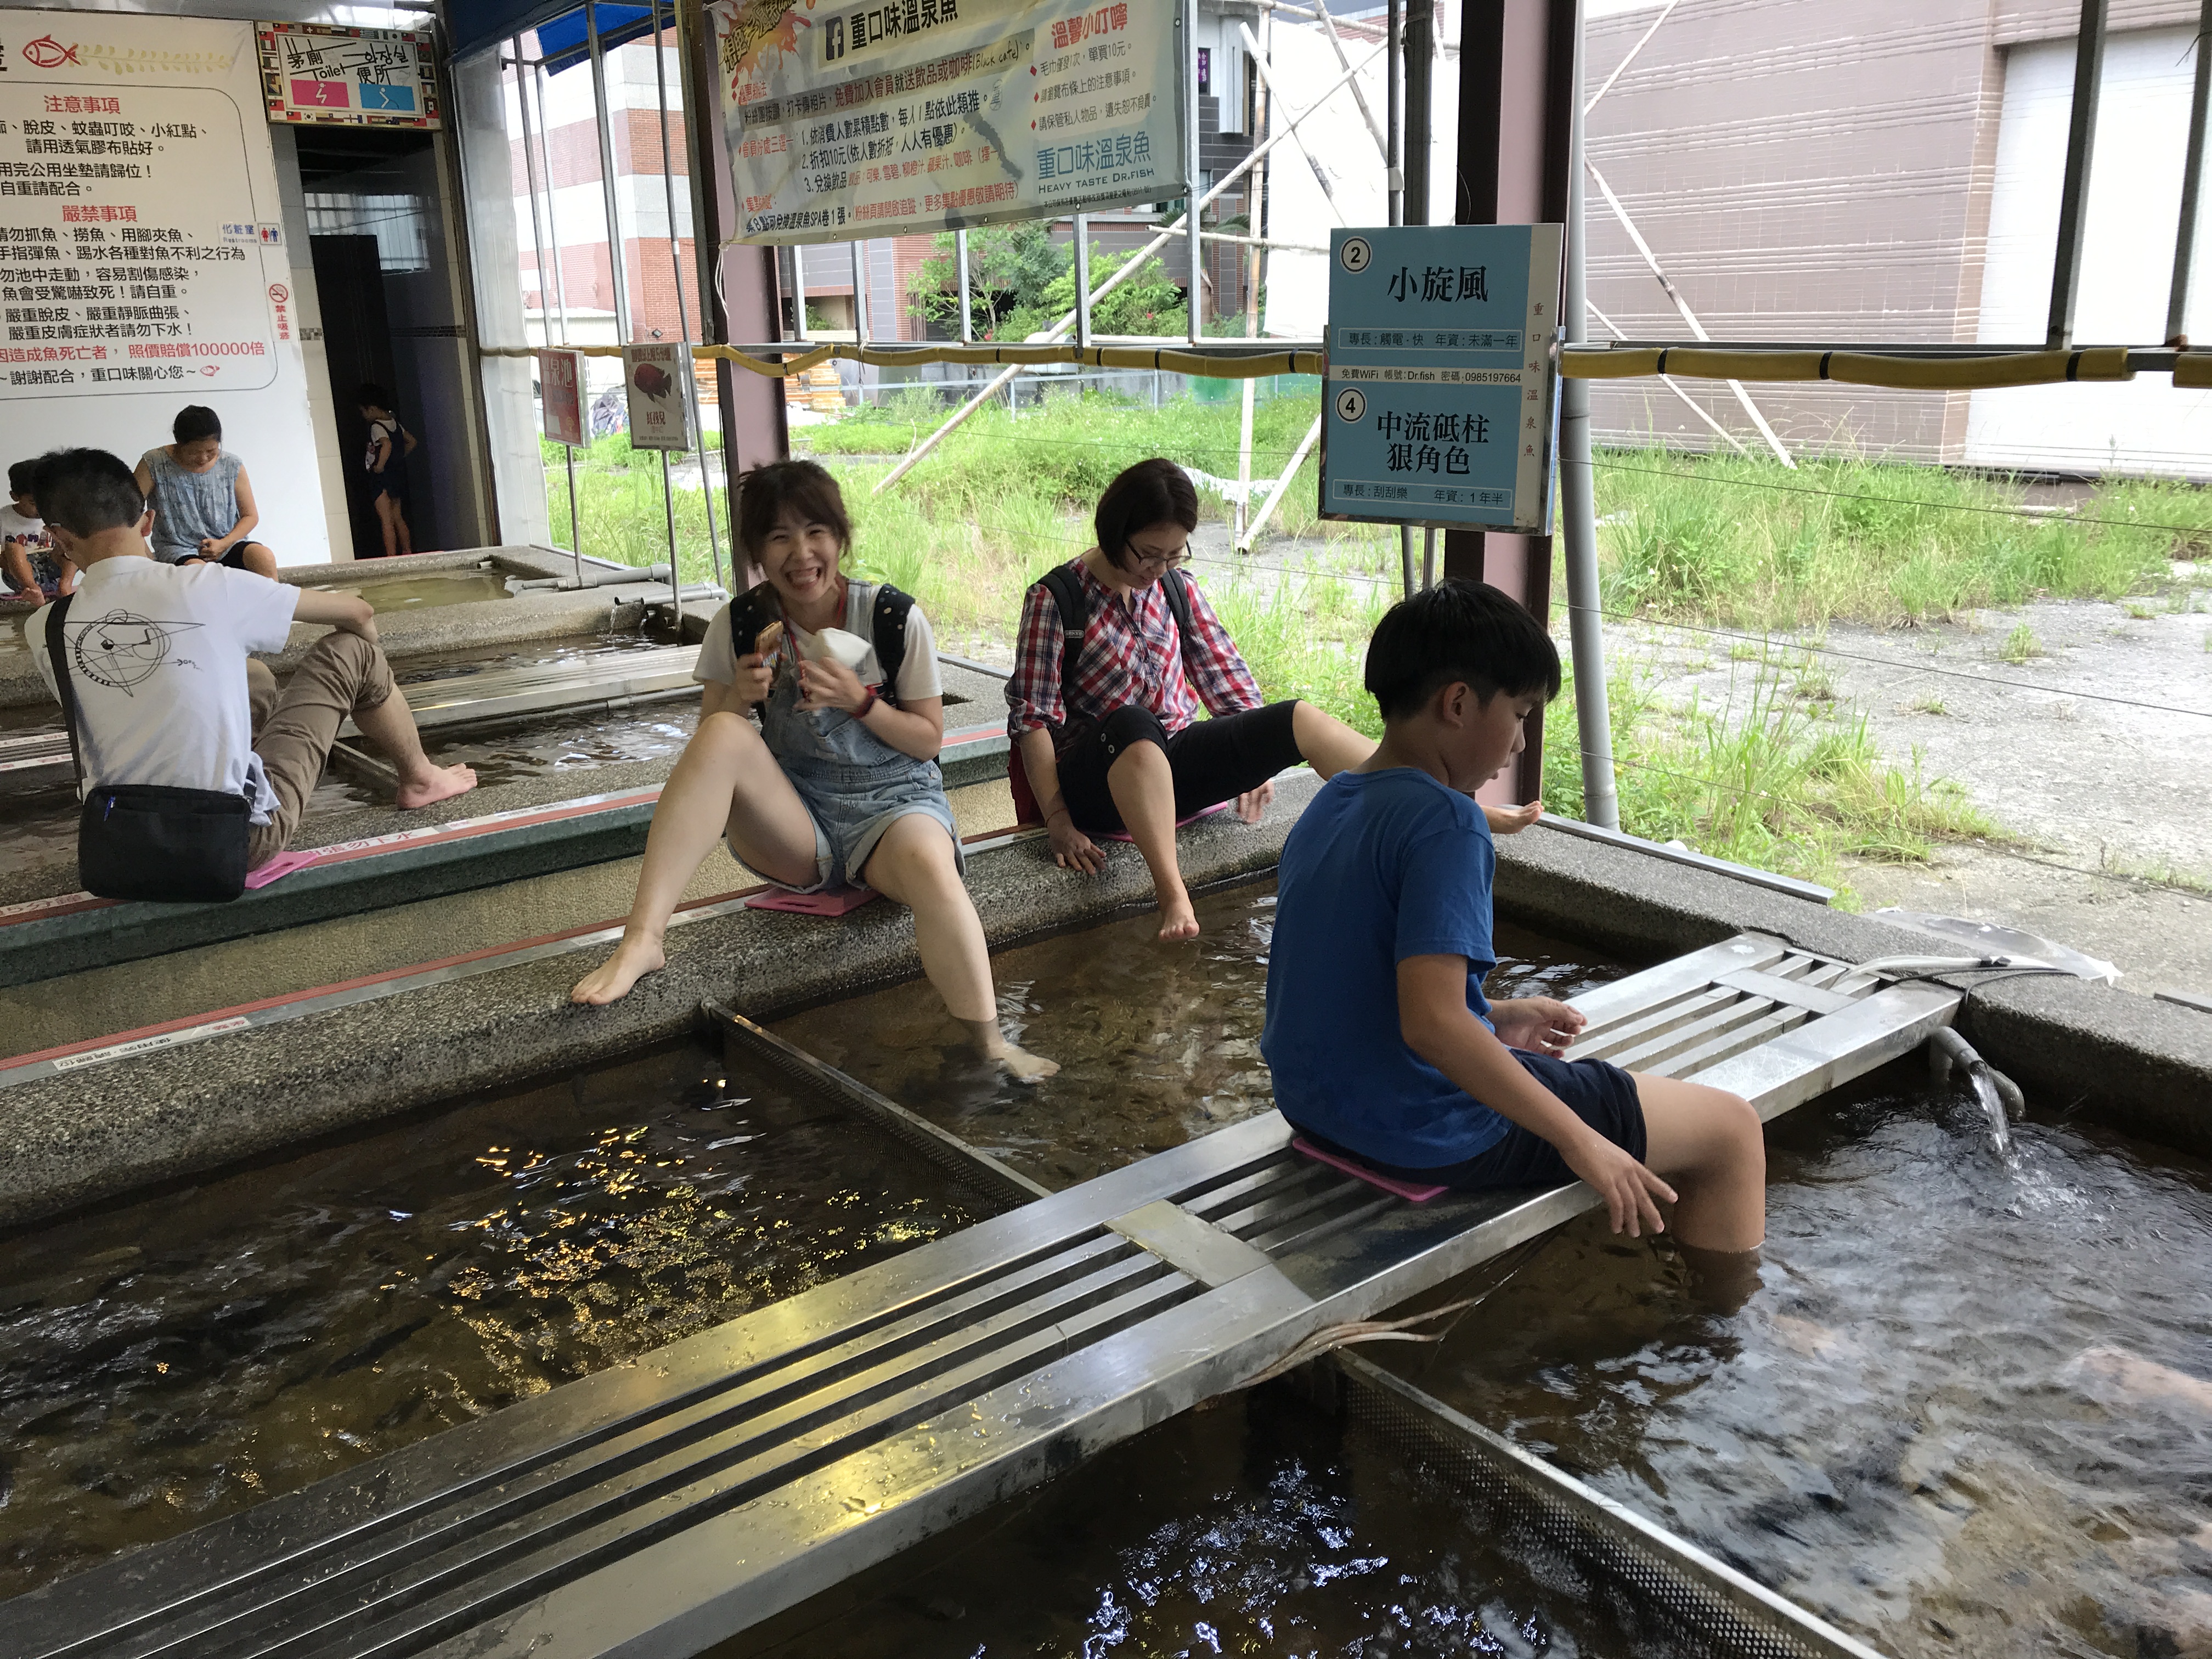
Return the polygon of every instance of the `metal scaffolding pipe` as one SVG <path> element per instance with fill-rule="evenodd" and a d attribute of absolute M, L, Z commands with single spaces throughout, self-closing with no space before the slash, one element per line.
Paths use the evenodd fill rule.
<path fill-rule="evenodd" d="M 603 196 L 607 220 L 616 343 L 628 343 L 631 337 L 631 320 L 628 302 L 626 259 L 623 243 L 602 41 L 596 25 L 596 0 L 584 0 L 585 26 L 592 72 Z"/>
<path fill-rule="evenodd" d="M 1182 81 L 1184 92 L 1187 204 L 1186 222 L 1188 264 L 1187 341 L 1194 344 L 1202 337 L 1204 299 L 1202 218 L 1201 118 L 1197 75 L 1197 0 L 1182 0 L 1178 16 L 1184 32 Z M 1133 258 L 1124 270 L 1136 266 L 1144 256 Z"/>
<path fill-rule="evenodd" d="M 2079 21 L 2066 161 L 2063 175 L 2045 343 L 2049 349 L 2063 348 L 2071 344 L 2081 265 L 2106 30 L 2106 0 L 2083 0 Z"/>
<path fill-rule="evenodd" d="M 690 326 L 677 226 L 664 51 L 661 42 L 660 0 L 652 0 L 652 21 L 669 247 L 679 326 L 687 356 L 693 337 Z M 724 583 L 723 565 L 714 507 L 714 487 L 694 366 L 684 377 L 691 428 L 700 461 L 702 487 L 713 567 L 718 586 Z M 672 582 L 680 582 L 680 562 L 676 544 L 672 495 L 668 499 L 671 568 L 679 573 Z M 701 334 L 705 334 L 705 295 L 701 295 Z M 677 617 L 681 622 L 680 592 L 675 601 Z M 663 455 L 664 490 L 667 489 L 665 452 Z"/>
<path fill-rule="evenodd" d="M 1586 821 L 1607 830 L 1620 829 L 1618 797 L 1611 743 L 1595 510 L 1591 442 L 1591 396 L 1589 380 L 1568 380 L 1562 382 L 1559 493 L 1561 529 L 1568 589 L 1570 630 Z M 1583 168 L 1585 106 L 1578 100 L 1571 117 L 1564 311 L 1566 342 L 1579 345 L 1588 339 L 1586 192 Z M 1574 83 L 1579 87 L 1584 34 L 1582 0 L 1577 0 Z"/>
<path fill-rule="evenodd" d="M 2185 339 L 2186 319 L 2203 163 L 2209 102 L 2212 102 L 2212 0 L 2203 0 L 2194 46 L 2195 60 L 2191 110 L 2164 343 L 2179 347 Z"/>

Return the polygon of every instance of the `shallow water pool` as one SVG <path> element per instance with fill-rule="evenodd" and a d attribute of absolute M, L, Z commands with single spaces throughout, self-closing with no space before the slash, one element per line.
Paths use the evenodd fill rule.
<path fill-rule="evenodd" d="M 230 1512 L 912 1248 L 974 1219 L 966 1201 L 910 1154 L 766 1075 L 730 1071 L 703 1049 L 684 1047 L 511 1094 L 0 1242 L 0 1597 Z"/>
<path fill-rule="evenodd" d="M 1769 1231 L 1758 1291 L 1739 1312 L 1702 1309 L 1672 1253 L 1613 1238 L 1589 1217 L 1573 1224 L 1436 1351 L 1368 1350 L 1422 1387 L 1899 1659 L 1961 1655 L 2172 1655 L 2212 1651 L 2212 1165 L 2048 1116 L 2014 1127 L 2012 1158 L 1995 1154 L 1977 1109 L 1963 1096 L 1921 1093 L 1802 1106 L 1770 1127 Z"/>
<path fill-rule="evenodd" d="M 1200 896 L 1196 907 L 1202 931 L 1196 943 L 1162 947 L 1149 915 L 1000 952 L 993 958 L 1004 1022 L 1019 1042 L 1062 1064 L 1062 1073 L 1033 1087 L 1014 1085 L 972 1059 L 964 1037 L 926 983 L 907 983 L 781 1021 L 779 1034 L 1054 1189 L 1074 1183 L 1273 1108 L 1272 1085 L 1259 1049 L 1275 889 L 1270 882 Z M 1629 971 L 1507 923 L 1499 925 L 1495 941 L 1499 963 L 1487 982 L 1492 997 L 1570 996 Z"/>
<path fill-rule="evenodd" d="M 425 574 L 409 576 L 374 576 L 354 582 L 325 582 L 304 585 L 314 591 L 365 598 L 378 613 L 510 599 L 505 571 L 468 571 Z"/>
<path fill-rule="evenodd" d="M 1016 1659 L 1016 1656 L 1372 1656 L 1534 1659 L 1650 1653 L 1587 1597 L 1533 1572 L 1469 1526 L 1462 1501 L 1382 1449 L 1276 1389 L 1231 1395 L 1110 1449 L 1081 1468 L 711 1651 L 717 1659 Z"/>

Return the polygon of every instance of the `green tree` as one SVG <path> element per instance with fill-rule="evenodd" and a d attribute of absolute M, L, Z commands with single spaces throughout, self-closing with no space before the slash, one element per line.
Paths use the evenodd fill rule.
<path fill-rule="evenodd" d="M 1072 251 L 1052 241 L 1048 221 L 1031 221 L 973 229 L 969 234 L 970 304 L 976 336 L 984 340 L 1019 339 L 1006 325 L 1012 315 L 1033 312 L 1041 305 L 1045 289 L 1072 264 Z M 916 312 L 950 332 L 957 333 L 960 316 L 956 241 L 952 233 L 940 233 L 933 240 L 933 252 L 909 278 L 908 297 Z"/>
<path fill-rule="evenodd" d="M 1187 314 L 1182 289 L 1170 280 L 1165 267 L 1157 256 L 1148 256 L 1137 273 L 1095 305 L 1091 316 L 1093 333 L 1109 335 L 1184 335 Z M 1048 327 L 1076 307 L 1075 278 L 1071 267 L 1045 287 L 1034 307 L 1009 313 L 1004 325 L 1006 338 L 1012 340 Z M 1090 277 L 1094 289 L 1127 264 L 1134 253 L 1107 254 L 1093 243 Z"/>

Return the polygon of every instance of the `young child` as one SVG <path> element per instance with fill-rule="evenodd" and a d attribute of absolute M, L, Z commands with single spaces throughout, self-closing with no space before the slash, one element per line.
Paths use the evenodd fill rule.
<path fill-rule="evenodd" d="M 208 562 L 273 579 L 278 564 L 272 549 L 249 536 L 259 520 L 252 484 L 241 461 L 222 447 L 222 427 L 216 411 L 205 405 L 187 405 L 173 420 L 173 444 L 149 448 L 142 457 L 134 473 L 137 487 L 156 515 L 149 543 L 154 557 L 165 563 Z"/>
<path fill-rule="evenodd" d="M 364 463 L 372 487 L 377 490 L 374 503 L 382 532 L 384 556 L 412 553 L 411 532 L 404 514 L 408 495 L 405 461 L 417 446 L 417 439 L 405 429 L 392 411 L 395 399 L 392 392 L 375 383 L 363 383 L 356 392 L 360 412 L 369 430 Z"/>
<path fill-rule="evenodd" d="M 0 510 L 0 569 L 18 596 L 29 598 L 35 605 L 75 592 L 78 572 L 76 565 L 54 551 L 52 535 L 42 520 L 33 491 L 33 480 L 38 462 L 28 460 L 13 464 L 9 470 L 9 507 Z"/>
<path fill-rule="evenodd" d="M 1602 1197 L 1614 1232 L 1662 1230 L 1659 1202 L 1674 1203 L 1673 1231 L 1690 1250 L 1741 1255 L 1763 1242 L 1765 1162 L 1761 1122 L 1745 1100 L 1718 1090 L 1559 1057 L 1586 1022 L 1576 1010 L 1546 997 L 1489 1004 L 1481 984 L 1491 968 L 1495 846 L 1473 793 L 1523 747 L 1523 722 L 1560 689 L 1560 663 L 1552 641 L 1526 609 L 1489 586 L 1452 579 L 1393 606 L 1375 630 L 1364 682 L 1380 706 L 1385 735 L 1372 757 L 1329 780 L 1291 831 L 1281 860 L 1262 1046 L 1282 1114 L 1310 1138 L 1391 1176 L 1464 1188 L 1553 1186 L 1581 1177 Z"/>

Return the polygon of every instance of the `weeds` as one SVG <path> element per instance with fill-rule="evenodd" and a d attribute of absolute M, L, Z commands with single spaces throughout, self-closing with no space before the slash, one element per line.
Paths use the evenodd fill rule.
<path fill-rule="evenodd" d="M 2044 646 L 2030 625 L 2023 622 L 2014 628 L 2000 647 L 1999 656 L 2008 664 L 2021 665 L 2045 653 Z"/>

